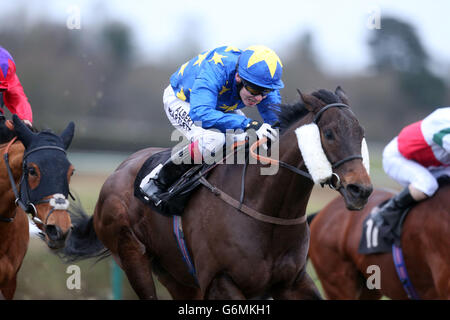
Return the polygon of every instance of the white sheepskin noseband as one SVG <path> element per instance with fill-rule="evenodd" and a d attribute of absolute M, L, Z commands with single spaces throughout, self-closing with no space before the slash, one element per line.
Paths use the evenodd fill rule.
<path fill-rule="evenodd" d="M 310 123 L 297 128 L 295 131 L 297 138 L 299 148 L 306 166 L 315 184 L 324 183 L 332 176 L 332 167 L 323 150 L 321 143 L 320 134 L 318 126 L 314 123 Z"/>
<path fill-rule="evenodd" d="M 366 170 L 368 175 L 370 174 L 370 164 L 369 153 L 367 143 L 365 138 L 362 139 L 361 154 L 363 158 L 362 162 Z"/>
<path fill-rule="evenodd" d="M 295 131 L 297 138 L 299 148 L 306 166 L 315 184 L 325 183 L 331 177 L 333 172 L 331 163 L 328 160 L 322 148 L 319 127 L 314 123 L 310 123 L 297 128 Z M 369 154 L 367 144 L 365 138 L 362 139 L 361 154 L 363 158 L 362 162 L 369 175 L 370 169 Z"/>

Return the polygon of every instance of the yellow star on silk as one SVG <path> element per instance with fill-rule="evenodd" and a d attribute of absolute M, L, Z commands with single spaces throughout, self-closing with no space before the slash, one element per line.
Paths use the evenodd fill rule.
<path fill-rule="evenodd" d="M 183 86 L 178 93 L 176 95 L 178 98 L 184 101 L 186 101 L 186 97 L 183 90 Z"/>
<path fill-rule="evenodd" d="M 232 90 L 226 87 L 227 86 L 222 86 L 222 89 L 219 93 L 219 95 L 221 95 L 230 90 Z"/>
<path fill-rule="evenodd" d="M 280 58 L 272 50 L 264 46 L 252 46 L 246 49 L 249 50 L 254 50 L 254 53 L 249 57 L 247 68 L 251 67 L 252 65 L 261 61 L 265 61 L 269 69 L 271 75 L 273 79 L 273 77 L 277 67 L 277 62 L 278 62 L 282 68 L 282 64 Z"/>
<path fill-rule="evenodd" d="M 208 55 L 209 51 L 207 51 L 207 52 L 203 54 L 199 54 L 198 57 L 197 61 L 192 65 L 194 66 L 198 64 L 200 66 L 203 61 L 206 57 Z"/>
<path fill-rule="evenodd" d="M 221 106 L 219 106 L 222 110 L 223 108 L 225 113 L 226 112 L 232 111 L 236 109 L 238 105 L 238 103 L 234 104 L 236 105 L 229 106 L 225 105 L 225 104 Z"/>
<path fill-rule="evenodd" d="M 183 77 L 184 70 L 188 64 L 189 62 L 189 61 L 187 62 L 181 66 L 179 71 L 178 74 L 179 75 L 180 73 Z"/>
<path fill-rule="evenodd" d="M 240 52 L 240 49 L 233 46 L 228 46 L 225 50 L 225 52 L 233 51 L 238 52 Z"/>
<path fill-rule="evenodd" d="M 216 52 L 215 52 L 213 56 L 208 62 L 213 61 L 215 62 L 215 64 L 221 63 L 223 66 L 222 58 L 226 58 L 226 56 L 221 55 Z"/>

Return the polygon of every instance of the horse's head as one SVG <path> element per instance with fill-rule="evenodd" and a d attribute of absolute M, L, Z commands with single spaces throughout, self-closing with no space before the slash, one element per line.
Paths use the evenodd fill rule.
<path fill-rule="evenodd" d="M 72 140 L 74 133 L 74 125 L 72 121 L 60 136 L 48 131 L 33 133 L 15 114 L 13 117 L 14 127 L 17 137 L 25 147 L 23 159 L 22 173 L 18 203 L 25 211 L 33 216 L 33 220 L 43 232 L 45 241 L 50 248 L 55 249 L 63 247 L 71 229 L 71 219 L 67 210 L 69 205 L 68 199 L 70 178 L 74 172 L 74 168 L 67 158 L 66 151 Z"/>
<path fill-rule="evenodd" d="M 302 113 L 303 117 L 289 120 L 289 126 L 295 133 L 304 162 L 315 183 L 326 184 L 341 193 L 349 210 L 359 210 L 364 207 L 373 189 L 369 175 L 369 164 L 367 146 L 364 137 L 364 131 L 348 104 L 348 100 L 343 90 L 339 86 L 334 93 L 323 89 L 309 95 L 303 94 L 299 91 L 301 101 L 294 106 Z M 284 119 L 286 124 L 286 113 Z"/>

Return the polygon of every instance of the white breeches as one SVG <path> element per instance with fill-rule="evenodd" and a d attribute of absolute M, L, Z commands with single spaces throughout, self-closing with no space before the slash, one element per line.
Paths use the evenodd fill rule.
<path fill-rule="evenodd" d="M 190 107 L 190 103 L 177 98 L 170 84 L 165 90 L 163 98 L 164 108 L 168 118 L 172 125 L 178 130 L 191 142 L 197 141 L 199 150 L 204 157 L 214 156 L 215 153 L 219 152 L 225 143 L 226 139 L 225 134 L 215 129 L 203 129 L 200 124 L 197 124 L 192 121 L 189 115 Z M 242 111 L 236 110 L 238 113 L 243 115 Z"/>
<path fill-rule="evenodd" d="M 430 197 L 435 193 L 438 188 L 437 178 L 444 175 L 450 176 L 450 167 L 437 167 L 427 168 L 415 161 L 407 159 L 399 152 L 398 148 L 397 137 L 396 137 L 384 148 L 383 155 L 383 167 L 385 172 L 393 179 L 405 187 L 411 184 L 415 188 L 421 191 Z"/>

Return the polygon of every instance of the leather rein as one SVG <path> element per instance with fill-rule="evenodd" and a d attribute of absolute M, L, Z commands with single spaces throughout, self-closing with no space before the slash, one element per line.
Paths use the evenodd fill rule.
<path fill-rule="evenodd" d="M 226 193 L 210 183 L 206 179 L 203 174 L 199 181 L 216 196 L 239 211 L 246 214 L 255 219 L 261 221 L 277 225 L 296 225 L 305 223 L 307 219 L 306 214 L 294 219 L 287 219 L 270 216 L 259 212 L 243 204 L 245 188 L 245 174 L 248 163 L 246 162 L 243 169 L 241 184 L 241 193 L 239 201 L 235 199 Z M 251 156 L 265 164 L 274 164 L 287 169 L 294 173 L 313 181 L 312 176 L 307 172 L 282 161 L 258 155 L 255 151 L 258 147 L 267 142 L 267 138 L 264 138 L 255 142 L 250 148 L 250 152 Z M 342 103 L 333 103 L 325 106 L 315 115 L 313 122 L 317 125 L 323 113 L 331 108 L 351 108 L 347 105 Z M 339 175 L 333 172 L 332 175 L 328 181 L 322 185 L 326 184 L 331 188 L 338 191 L 342 186 Z M 352 155 L 331 164 L 333 169 L 335 169 L 345 163 L 357 159 L 363 159 L 361 155 Z M 209 171 L 217 165 L 216 163 L 215 165 L 208 169 L 207 171 Z M 337 182 L 332 182 L 334 176 Z"/>

